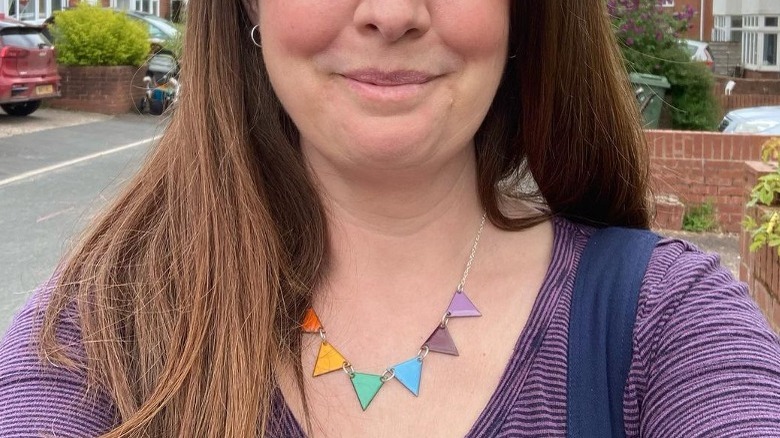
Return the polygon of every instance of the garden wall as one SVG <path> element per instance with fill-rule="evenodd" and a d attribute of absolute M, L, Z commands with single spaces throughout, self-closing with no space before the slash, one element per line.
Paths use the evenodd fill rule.
<path fill-rule="evenodd" d="M 61 78 L 61 98 L 49 100 L 49 106 L 56 108 L 111 114 L 118 114 L 130 112 L 134 109 L 134 103 L 143 96 L 144 91 L 143 74 L 144 69 L 140 67 L 124 66 L 106 67 L 59 66 L 59 71 Z"/>
<path fill-rule="evenodd" d="M 646 135 L 650 151 L 652 186 L 655 194 L 663 199 L 677 199 L 685 205 L 699 204 L 710 200 L 714 204 L 718 223 L 723 231 L 739 233 L 746 200 L 744 162 L 751 160 L 760 160 L 760 147 L 769 137 L 757 135 L 731 134 L 723 134 L 715 132 L 703 132 L 647 130 Z M 665 228 L 677 228 L 677 221 L 673 221 L 666 217 L 668 211 L 674 211 L 673 207 L 662 202 L 659 206 L 659 223 L 665 224 Z"/>
<path fill-rule="evenodd" d="M 749 233 L 742 231 L 740 235 L 740 267 L 739 274 L 740 280 L 748 284 L 751 295 L 775 331 L 780 333 L 780 259 L 775 248 L 764 247 L 755 252 L 749 252 L 750 238 Z M 745 176 L 743 189 L 746 201 L 751 189 L 759 177 L 771 171 L 771 167 L 762 162 L 748 162 L 743 165 L 743 171 Z M 745 208 L 745 214 L 752 216 L 758 223 L 767 211 L 765 207 Z"/>
<path fill-rule="evenodd" d="M 780 94 L 776 95 L 768 94 L 754 94 L 732 95 L 726 95 L 720 94 L 718 98 L 721 110 L 721 117 L 730 111 L 736 109 L 746 108 L 760 106 L 780 106 Z"/>
<path fill-rule="evenodd" d="M 758 106 L 780 105 L 780 79 L 737 78 L 726 76 L 715 76 L 714 94 L 718 98 L 723 116 L 730 110 Z M 734 81 L 735 85 L 731 95 L 725 95 L 725 86 L 730 81 Z"/>
<path fill-rule="evenodd" d="M 735 86 L 731 95 L 773 95 L 780 96 L 780 81 L 776 78 L 761 79 L 759 78 L 737 78 L 726 76 L 719 76 L 715 75 L 715 93 L 720 95 L 724 94 L 725 85 L 730 81 L 735 81 Z"/>

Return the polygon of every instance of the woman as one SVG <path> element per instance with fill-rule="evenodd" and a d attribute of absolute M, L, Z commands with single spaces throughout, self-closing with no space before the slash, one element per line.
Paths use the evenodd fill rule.
<path fill-rule="evenodd" d="M 512 1 L 508 0 L 330 0 L 246 0 L 242 3 L 189 0 L 182 98 L 163 139 L 128 189 L 92 228 L 58 274 L 17 318 L 1 349 L 1 435 L 246 437 L 256 435 L 281 436 L 425 436 L 566 435 L 566 326 L 577 261 L 595 226 L 648 227 L 650 212 L 643 136 L 601 0 Z M 665 240 L 654 249 L 640 292 L 630 375 L 624 391 L 625 432 L 629 436 L 780 436 L 780 346 L 744 290 L 716 261 L 682 242 Z"/>

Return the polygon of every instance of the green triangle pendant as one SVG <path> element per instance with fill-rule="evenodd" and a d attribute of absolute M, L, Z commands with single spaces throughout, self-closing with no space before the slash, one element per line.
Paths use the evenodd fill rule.
<path fill-rule="evenodd" d="M 383 384 L 382 377 L 378 375 L 359 373 L 355 373 L 351 377 L 351 379 L 353 386 L 362 408 L 365 411 Z"/>

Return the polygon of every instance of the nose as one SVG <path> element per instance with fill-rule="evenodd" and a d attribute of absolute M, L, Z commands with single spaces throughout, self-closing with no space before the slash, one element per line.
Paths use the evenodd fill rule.
<path fill-rule="evenodd" d="M 414 38 L 423 35 L 431 28 L 431 18 L 428 6 L 428 0 L 362 0 L 355 11 L 355 21 L 361 32 L 376 33 L 389 42 L 394 42 L 405 38 Z"/>

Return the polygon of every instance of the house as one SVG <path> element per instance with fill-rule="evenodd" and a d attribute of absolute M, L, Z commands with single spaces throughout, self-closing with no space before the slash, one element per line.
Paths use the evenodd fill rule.
<path fill-rule="evenodd" d="M 31 22 L 41 22 L 48 17 L 55 11 L 76 5 L 80 0 L 0 0 L 0 12 L 4 12 L 7 16 Z M 87 0 L 91 3 L 117 9 L 142 11 L 166 18 L 171 18 L 172 13 L 178 12 L 183 0 Z"/>
<path fill-rule="evenodd" d="M 780 37 L 780 0 L 713 0 L 714 27 L 712 40 L 719 42 L 737 42 L 741 47 L 741 60 L 742 76 L 750 78 L 780 79 L 780 47 L 777 42 Z"/>
<path fill-rule="evenodd" d="M 685 14 L 688 10 L 693 14 L 688 31 L 680 37 L 694 40 L 705 41 L 709 41 L 712 33 L 713 25 L 713 0 L 660 0 L 660 3 L 663 8 L 667 8 L 674 13 Z"/>

